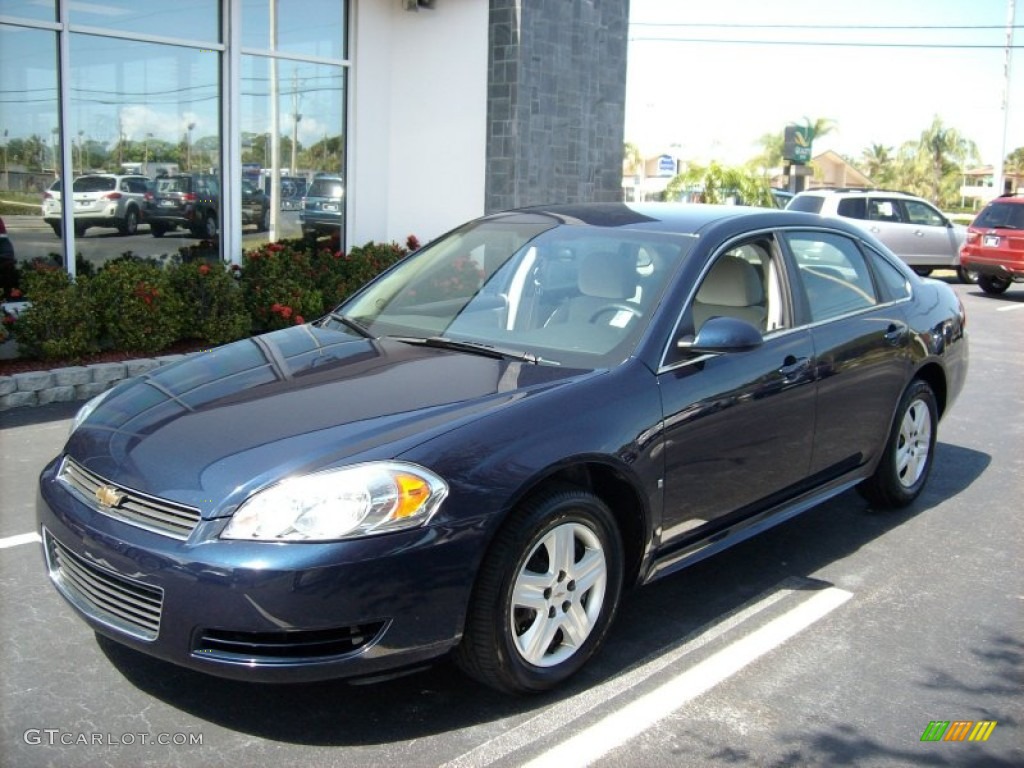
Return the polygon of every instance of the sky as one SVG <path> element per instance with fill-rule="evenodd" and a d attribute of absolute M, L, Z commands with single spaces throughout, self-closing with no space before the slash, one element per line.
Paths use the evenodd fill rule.
<path fill-rule="evenodd" d="M 667 152 L 685 160 L 739 164 L 759 154 L 761 135 L 781 132 L 787 124 L 826 118 L 835 122 L 837 130 L 814 141 L 813 154 L 829 149 L 857 159 L 873 143 L 897 150 L 906 141 L 916 141 L 936 116 L 977 145 L 983 164 L 995 164 L 1003 143 L 1006 40 L 1009 0 L 716 0 L 712 4 L 690 0 L 631 0 L 625 140 L 636 144 L 647 157 Z M 1016 0 L 1008 97 L 1006 153 L 1024 145 L 1024 0 Z"/>

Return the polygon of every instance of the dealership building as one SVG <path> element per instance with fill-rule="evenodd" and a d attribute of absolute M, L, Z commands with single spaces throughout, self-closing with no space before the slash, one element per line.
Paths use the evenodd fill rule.
<path fill-rule="evenodd" d="M 91 170 L 148 169 L 165 164 L 221 177 L 219 244 L 224 260 L 238 260 L 242 245 L 241 178 L 255 169 L 280 210 L 282 178 L 311 182 L 318 176 L 338 176 L 343 184 L 339 235 L 345 244 L 404 239 L 409 233 L 427 239 L 480 214 L 531 204 L 620 200 L 629 0 L 177 0 L 173 3 L 103 0 L 93 2 L 0 0 L 0 115 L 7 185 L 13 168 L 67 179 Z M 270 237 L 289 236 L 283 215 L 273 214 Z M 64 226 L 63 248 L 73 247 L 72 228 Z"/>

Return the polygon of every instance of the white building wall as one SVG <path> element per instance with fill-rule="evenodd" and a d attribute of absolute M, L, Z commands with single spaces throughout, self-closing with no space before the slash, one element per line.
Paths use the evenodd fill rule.
<path fill-rule="evenodd" d="M 434 10 L 404 11 L 402 0 L 356 0 L 351 39 L 352 74 L 349 103 L 348 242 L 356 246 L 371 240 L 403 241 L 412 233 L 424 242 L 484 212 L 487 100 L 488 3 L 481 0 L 437 0 Z"/>

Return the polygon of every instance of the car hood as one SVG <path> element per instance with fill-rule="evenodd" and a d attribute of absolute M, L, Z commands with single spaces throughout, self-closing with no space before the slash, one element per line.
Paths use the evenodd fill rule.
<path fill-rule="evenodd" d="M 368 459 L 393 458 L 420 443 L 470 420 L 595 372 L 561 368 L 412 345 L 388 339 L 363 339 L 342 331 L 303 325 L 226 345 L 144 375 L 114 389 L 71 436 L 66 451 L 76 462 L 113 484 L 198 507 L 205 518 L 228 514 L 254 491 L 288 475 Z"/>

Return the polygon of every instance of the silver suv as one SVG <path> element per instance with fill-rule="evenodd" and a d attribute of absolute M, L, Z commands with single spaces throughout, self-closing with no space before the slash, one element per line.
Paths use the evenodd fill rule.
<path fill-rule="evenodd" d="M 87 228 L 94 226 L 116 227 L 122 235 L 134 235 L 143 216 L 145 194 L 151 189 L 152 182 L 147 177 L 139 175 L 87 174 L 73 180 L 73 209 L 75 233 L 77 237 L 83 236 Z M 44 195 L 42 211 L 45 222 L 51 226 L 57 236 L 61 236 L 62 183 L 58 178 Z"/>
<path fill-rule="evenodd" d="M 918 197 L 899 192 L 869 189 L 828 189 L 808 190 L 798 194 L 786 205 L 788 209 L 856 220 L 860 226 L 878 239 L 919 274 L 927 275 L 934 269 L 954 269 L 963 282 L 976 282 L 976 275 L 960 266 L 960 250 L 966 238 L 967 228 L 953 223 L 929 202 Z"/>

